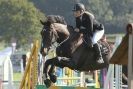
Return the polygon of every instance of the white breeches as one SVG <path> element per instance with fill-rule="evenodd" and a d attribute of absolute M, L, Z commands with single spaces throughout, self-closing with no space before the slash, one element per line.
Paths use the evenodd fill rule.
<path fill-rule="evenodd" d="M 93 44 L 96 44 L 98 40 L 99 41 L 101 39 L 104 34 L 104 29 L 102 30 L 97 30 L 93 33 L 93 37 L 91 39 Z"/>

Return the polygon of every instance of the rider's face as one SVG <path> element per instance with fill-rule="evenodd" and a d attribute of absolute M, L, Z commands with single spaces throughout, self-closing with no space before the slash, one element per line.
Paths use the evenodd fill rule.
<path fill-rule="evenodd" d="M 79 17 L 81 15 L 81 11 L 75 11 L 73 12 L 74 16 L 75 17 Z"/>

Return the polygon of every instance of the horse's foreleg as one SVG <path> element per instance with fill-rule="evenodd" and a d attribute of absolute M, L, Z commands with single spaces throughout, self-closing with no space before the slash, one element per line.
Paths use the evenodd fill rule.
<path fill-rule="evenodd" d="M 51 86 L 51 81 L 54 82 L 56 82 L 56 76 L 52 74 L 54 70 L 55 66 L 54 64 L 58 64 L 59 63 L 57 57 L 54 58 L 46 60 L 46 61 L 44 65 L 43 72 L 44 82 L 47 88 Z M 48 78 L 48 73 L 50 77 L 50 81 Z M 49 65 L 51 65 L 50 69 L 49 70 Z"/>
<path fill-rule="evenodd" d="M 65 67 L 69 67 L 71 69 L 75 69 L 76 67 L 74 63 L 71 59 L 72 58 L 61 57 L 57 57 L 57 59 L 55 63 L 54 61 L 54 65 L 62 68 Z"/>
<path fill-rule="evenodd" d="M 48 60 L 47 59 L 44 65 L 43 72 L 43 76 L 44 82 L 47 88 L 49 88 L 51 86 L 51 82 L 48 78 L 48 68 L 51 63 L 52 65 L 52 59 Z"/>
<path fill-rule="evenodd" d="M 54 84 L 56 81 L 56 76 L 52 73 L 54 73 L 54 69 L 56 65 L 57 66 L 61 68 L 68 67 L 71 69 L 75 69 L 75 66 L 73 61 L 71 60 L 69 59 L 71 58 L 61 57 L 57 57 L 47 60 L 46 61 L 44 67 L 43 73 L 44 73 L 45 78 L 44 82 L 47 87 L 50 87 L 51 85 L 51 80 Z M 49 72 L 48 69 L 49 65 L 51 65 L 50 70 L 49 68 Z M 50 81 L 48 78 L 48 73 L 50 77 Z"/>
<path fill-rule="evenodd" d="M 44 73 L 47 73 L 48 67 L 50 64 L 51 66 L 51 67 L 49 71 L 49 73 L 52 73 L 55 66 L 57 66 L 61 68 L 68 67 L 71 69 L 75 69 L 76 68 L 75 63 L 70 59 L 72 58 L 60 57 L 57 57 L 50 59 L 46 61 L 44 68 Z M 47 77 L 46 76 L 46 78 L 47 78 Z"/>
<path fill-rule="evenodd" d="M 47 60 L 44 65 L 43 71 L 44 77 L 43 75 L 44 79 L 47 79 L 48 78 L 47 74 L 48 68 L 50 64 L 50 62 L 51 61 Z"/>
<path fill-rule="evenodd" d="M 47 74 L 48 72 L 48 68 L 50 64 L 51 66 L 51 68 L 49 70 L 49 74 L 53 72 L 55 65 L 55 64 L 60 65 L 61 65 L 60 68 L 62 65 L 63 64 L 59 64 L 59 62 L 57 58 L 57 57 L 54 58 L 46 60 L 45 64 L 44 65 L 43 74 L 45 74 L 45 79 L 49 78 L 48 77 Z"/>
<path fill-rule="evenodd" d="M 68 58 L 65 58 L 65 57 L 56 57 L 56 58 L 52 59 L 53 62 L 52 62 L 51 66 L 48 72 L 48 75 L 49 75 L 50 79 L 54 84 L 57 81 L 57 78 L 56 75 L 54 73 L 55 73 L 54 69 L 55 69 L 55 66 L 61 67 L 62 69 L 63 67 L 67 66 L 67 67 L 70 67 L 70 66 L 72 67 L 71 64 Z M 51 59 L 50 60 L 51 60 Z M 72 68 L 71 68 L 72 69 Z"/>
<path fill-rule="evenodd" d="M 48 72 L 49 77 L 50 75 L 50 79 L 54 84 L 57 80 L 57 78 L 55 74 L 54 75 L 55 71 L 54 68 L 55 70 L 55 66 L 56 65 L 52 64 Z"/>

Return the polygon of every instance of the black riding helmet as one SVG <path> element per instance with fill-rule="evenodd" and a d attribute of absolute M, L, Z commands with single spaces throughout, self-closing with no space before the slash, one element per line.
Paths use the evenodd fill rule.
<path fill-rule="evenodd" d="M 85 11 L 85 7 L 84 4 L 80 3 L 76 3 L 74 6 L 73 10 L 71 11 L 83 11 L 81 10 Z"/>

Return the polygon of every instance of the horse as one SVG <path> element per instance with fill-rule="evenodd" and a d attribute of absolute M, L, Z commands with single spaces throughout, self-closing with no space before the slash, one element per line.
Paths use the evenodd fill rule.
<path fill-rule="evenodd" d="M 46 55 L 52 44 L 56 42 L 59 43 L 59 44 L 56 49 L 56 54 L 57 56 L 53 58 L 49 59 L 45 61 L 44 66 L 43 72 L 44 84 L 47 86 L 45 87 L 50 87 L 52 82 L 55 83 L 57 79 L 55 75 L 54 74 L 54 70 L 55 66 L 62 68 L 67 67 L 73 70 L 76 70 L 81 72 L 84 71 L 91 71 L 101 69 L 107 67 L 108 67 L 109 64 L 110 50 L 109 46 L 107 42 L 100 42 L 99 40 L 99 44 L 101 45 L 102 56 L 104 61 L 105 62 L 100 64 L 98 63 L 97 63 L 95 59 L 96 59 L 95 52 L 93 48 L 94 47 L 87 48 L 84 40 L 83 35 L 82 33 L 75 32 L 73 27 L 71 26 L 67 26 L 66 24 L 58 23 L 51 23 L 48 21 L 47 21 L 43 23 L 44 26 L 42 32 L 41 31 L 42 39 L 43 47 L 42 45 L 43 54 L 45 54 Z M 49 68 L 50 64 L 51 66 L 49 70 Z M 48 77 L 49 75 L 49 79 Z"/>

